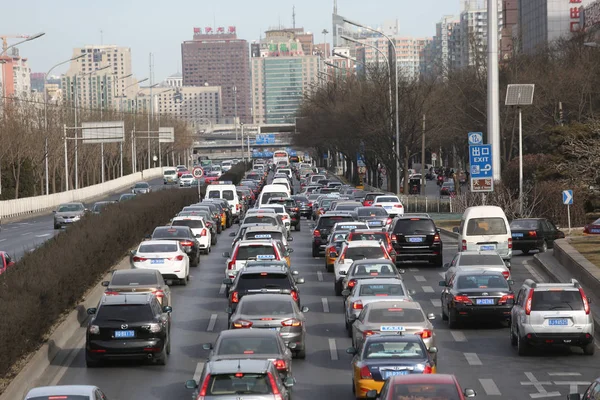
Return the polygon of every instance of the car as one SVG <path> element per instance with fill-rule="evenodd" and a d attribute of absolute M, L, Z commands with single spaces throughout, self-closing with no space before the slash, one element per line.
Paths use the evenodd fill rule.
<path fill-rule="evenodd" d="M 179 165 L 175 167 L 177 168 L 176 169 L 178 178 L 181 178 L 182 175 L 186 173 L 189 173 L 188 168 L 184 165 Z"/>
<path fill-rule="evenodd" d="M 123 194 L 119 197 L 118 202 L 122 202 L 134 199 L 136 198 L 136 194 L 130 193 L 126 193 L 124 194 Z"/>
<path fill-rule="evenodd" d="M 101 389 L 95 386 L 87 385 L 57 385 L 53 386 L 36 387 L 28 391 L 23 400 L 42 400 L 63 399 L 67 400 L 74 399 L 87 400 L 91 399 L 98 400 L 104 400 L 108 399 Z"/>
<path fill-rule="evenodd" d="M 591 235 L 600 234 L 600 218 L 584 226 L 583 233 L 585 235 Z"/>
<path fill-rule="evenodd" d="M 187 285 L 189 278 L 190 259 L 178 241 L 168 240 L 149 240 L 141 243 L 133 253 L 132 264 L 132 269 L 153 269 L 158 270 L 166 281 L 176 281 L 182 285 Z"/>
<path fill-rule="evenodd" d="M 177 216 L 171 220 L 171 226 L 189 226 L 195 236 L 200 250 L 203 254 L 209 254 L 211 250 L 212 236 L 210 228 L 206 226 L 203 216 Z"/>
<path fill-rule="evenodd" d="M 395 264 L 392 260 L 370 259 L 359 260 L 354 261 L 343 278 L 342 283 L 342 291 L 353 288 L 357 283 L 359 281 L 363 279 L 384 278 L 393 278 L 401 280 L 403 279 L 401 274 L 405 272 L 403 269 L 398 270 Z"/>
<path fill-rule="evenodd" d="M 506 280 L 511 279 L 511 275 L 510 264 L 507 265 L 497 253 L 492 251 L 464 251 L 466 252 L 457 253 L 451 262 L 444 264 L 444 268 L 447 268 L 444 278 L 446 282 L 449 282 L 452 277 L 459 271 L 474 270 L 481 270 L 497 272 L 501 273 Z"/>
<path fill-rule="evenodd" d="M 57 209 L 53 212 L 54 214 L 54 229 L 60 229 L 61 227 L 69 225 L 80 220 L 85 214 L 88 211 L 84 204 L 80 202 L 72 202 L 59 205 Z"/>
<path fill-rule="evenodd" d="M 285 228 L 285 224 L 281 218 L 277 218 L 277 214 L 273 212 L 268 212 L 273 209 L 259 209 L 262 211 L 256 210 L 249 210 L 246 215 L 242 221 L 242 225 L 253 224 L 268 224 L 274 226 L 281 226 Z"/>
<path fill-rule="evenodd" d="M 440 196 L 448 196 L 455 195 L 456 193 L 454 182 L 454 181 L 444 181 L 440 189 Z"/>
<path fill-rule="evenodd" d="M 395 278 L 374 278 L 359 279 L 354 286 L 344 290 L 342 293 L 345 298 L 344 302 L 345 316 L 345 325 L 349 336 L 351 337 L 352 331 L 351 327 L 355 316 L 357 318 L 367 304 L 379 301 L 408 301 L 412 300 L 412 295 L 416 292 L 413 290 L 408 290 L 405 286 L 403 280 Z"/>
<path fill-rule="evenodd" d="M 517 347 L 519 356 L 523 356 L 529 353 L 532 346 L 544 346 L 563 345 L 580 347 L 585 355 L 593 355 L 595 351 L 594 334 L 594 320 L 590 308 L 590 302 L 579 282 L 573 278 L 570 283 L 539 283 L 527 278 L 519 290 L 515 304 L 511 311 L 511 321 L 510 330 L 511 344 Z"/>
<path fill-rule="evenodd" d="M 290 223 L 291 227 L 293 227 L 295 231 L 301 231 L 301 225 L 300 220 L 301 216 L 300 211 L 300 206 L 293 197 L 289 198 L 270 198 L 267 204 L 279 204 L 285 207 L 285 212 L 289 215 L 290 219 Z"/>
<path fill-rule="evenodd" d="M 183 250 L 189 257 L 189 265 L 192 267 L 197 267 L 200 263 L 200 256 L 199 247 L 196 236 L 188 226 L 162 226 L 156 228 L 149 239 L 156 240 L 166 240 L 177 241 Z"/>
<path fill-rule="evenodd" d="M 377 335 L 386 334 L 389 332 L 401 332 L 402 334 L 418 336 L 422 339 L 427 348 L 435 347 L 435 342 L 436 336 L 431 321 L 435 319 L 435 315 L 431 313 L 426 315 L 421 306 L 418 302 L 405 300 L 399 301 L 398 300 L 387 301 L 373 302 L 365 305 L 358 317 L 350 315 L 349 318 L 352 323 L 352 342 L 354 347 L 358 348 L 365 339 L 372 335 Z"/>
<path fill-rule="evenodd" d="M 367 224 L 363 222 L 355 221 L 351 221 L 353 222 L 341 222 L 335 223 L 331 231 L 333 235 L 333 233 L 346 232 L 350 232 L 354 230 L 367 229 L 369 228 Z"/>
<path fill-rule="evenodd" d="M 552 222 L 544 218 L 529 218 L 525 219 L 515 219 L 510 222 L 510 228 L 512 240 L 512 250 L 520 250 L 523 254 L 527 254 L 532 250 L 537 250 L 541 253 L 546 252 L 549 248 L 553 248 L 555 240 L 560 239 L 565 237 L 564 232 L 560 231 Z"/>
<path fill-rule="evenodd" d="M 364 192 L 362 195 L 362 204 L 365 208 L 366 207 L 372 206 L 374 201 L 376 197 L 383 195 L 384 195 L 384 193 L 378 192 Z M 356 194 L 355 197 L 356 199 Z"/>
<path fill-rule="evenodd" d="M 165 168 L 163 171 L 163 184 L 167 185 L 168 184 L 178 184 L 178 173 L 177 169 L 169 167 L 170 168 Z"/>
<path fill-rule="evenodd" d="M 217 229 L 217 225 L 210 210 L 206 209 L 197 209 L 193 211 L 183 211 L 178 213 L 176 217 L 202 217 L 205 225 L 209 230 L 211 235 L 211 247 L 217 244 L 218 238 Z"/>
<path fill-rule="evenodd" d="M 290 296 L 300 307 L 300 292 L 297 285 L 304 283 L 304 279 L 296 276 L 287 267 L 278 267 L 268 266 L 263 268 L 255 267 L 249 269 L 245 268 L 238 272 L 234 279 L 228 278 L 224 279 L 223 283 L 229 287 L 228 296 L 229 300 L 230 314 L 234 313 L 238 304 L 245 295 L 251 295 L 263 293 L 268 294 L 285 294 Z"/>
<path fill-rule="evenodd" d="M 266 360 L 240 359 L 236 360 L 225 360 L 213 361 L 205 363 L 198 382 L 194 379 L 186 381 L 185 388 L 195 390 L 193 398 L 198 399 L 212 399 L 216 400 L 220 398 L 227 399 L 238 398 L 268 400 L 291 400 L 291 388 L 294 384 L 294 378 L 288 377 L 283 381 L 273 362 Z"/>
<path fill-rule="evenodd" d="M 256 228 L 254 232 L 262 232 L 257 234 L 259 235 L 264 234 L 269 236 L 270 232 L 275 232 L 275 236 L 270 237 L 266 236 L 263 238 L 257 238 L 256 235 L 252 235 L 248 240 L 265 239 L 278 239 L 280 233 L 283 242 L 283 237 L 286 239 L 284 243 L 288 248 L 289 246 L 287 242 L 291 239 L 293 240 L 289 233 L 284 226 L 273 225 L 269 223 L 245 223 L 239 226 L 238 232 L 232 232 L 228 235 L 234 238 L 232 242 L 232 250 L 237 243 L 244 238 L 244 236 L 248 229 L 252 229 Z"/>
<path fill-rule="evenodd" d="M 219 181 L 206 187 L 206 194 L 204 200 L 215 199 L 221 199 L 225 202 L 225 206 L 229 212 L 229 221 L 228 226 L 229 226 L 240 217 L 241 206 L 235 185 L 230 181 Z"/>
<path fill-rule="evenodd" d="M 148 182 L 137 182 L 132 188 L 132 193 L 135 194 L 145 194 L 149 193 L 153 190 Z"/>
<path fill-rule="evenodd" d="M 278 246 L 276 241 L 271 239 L 265 239 L 263 240 L 257 240 L 241 241 L 237 242 L 232 252 L 233 253 L 225 252 L 223 253 L 223 257 L 227 259 L 226 263 L 225 274 L 226 278 L 234 278 L 237 274 L 249 260 L 284 260 L 287 256 L 286 252 L 290 251 L 291 249 L 283 253 L 282 252 L 283 246 Z"/>
<path fill-rule="evenodd" d="M 392 260 L 396 263 L 396 253 L 393 247 L 392 241 L 389 233 L 383 230 L 369 229 L 356 229 L 351 231 L 347 237 L 347 241 L 364 240 L 375 240 L 382 241 L 386 245 L 386 249 Z"/>
<path fill-rule="evenodd" d="M 0 251 L 0 274 L 6 272 L 8 268 L 12 267 L 16 264 L 15 263 L 14 259 L 5 251 Z"/>
<path fill-rule="evenodd" d="M 193 181 L 196 179 L 193 175 L 187 172 L 183 174 L 182 174 L 179 179 L 179 186 L 182 187 L 188 186 L 192 186 Z"/>
<path fill-rule="evenodd" d="M 334 291 L 337 296 L 340 296 L 343 289 L 343 281 L 350 267 L 354 262 L 354 261 L 366 259 L 386 259 L 391 261 L 391 258 L 381 241 L 353 241 L 344 243 L 340 251 L 339 255 L 334 264 L 334 272 L 335 276 L 334 283 Z"/>
<path fill-rule="evenodd" d="M 590 384 L 583 394 L 576 393 L 572 393 L 567 396 L 567 400 L 592 400 L 598 397 L 600 393 L 600 378 L 596 378 L 595 381 Z"/>
<path fill-rule="evenodd" d="M 383 208 L 388 214 L 393 216 L 400 215 L 404 214 L 404 209 L 403 205 L 398 197 L 394 195 L 379 195 L 374 198 L 372 206 Z"/>
<path fill-rule="evenodd" d="M 380 392 L 379 397 L 376 389 L 366 393 L 366 397 L 369 399 L 392 400 L 417 398 L 430 399 L 444 399 L 463 400 L 476 397 L 476 392 L 472 389 L 468 388 L 462 389 L 454 375 L 446 374 L 427 374 L 411 375 L 404 375 L 392 376 L 386 380 Z"/>
<path fill-rule="evenodd" d="M 205 199 L 199 204 L 203 204 L 212 203 L 216 205 L 220 208 L 221 213 L 224 213 L 226 218 L 225 223 L 225 228 L 228 228 L 232 226 L 234 222 L 238 220 L 239 210 L 241 207 L 239 200 L 235 205 L 231 205 L 226 199 L 220 198 L 212 198 L 210 199 Z M 232 210 L 235 207 L 238 211 L 235 216 Z M 237 196 L 237 190 L 236 192 L 236 198 Z"/>
<path fill-rule="evenodd" d="M 136 359 L 153 361 L 160 365 L 166 365 L 171 346 L 170 339 L 170 314 L 172 310 L 172 306 L 161 306 L 154 294 L 120 294 L 111 296 L 104 295 L 96 308 L 90 308 L 86 311 L 91 317 L 88 323 L 86 332 L 85 357 L 87 367 L 95 367 L 107 360 Z"/>
<path fill-rule="evenodd" d="M 292 296 L 285 294 L 255 294 L 242 297 L 234 312 L 230 316 L 229 329 L 236 329 L 269 330 L 277 332 L 283 340 L 286 346 L 291 349 L 295 358 L 304 359 L 306 355 L 306 320 L 304 313 L 309 311 L 308 307 L 300 308 Z"/>
<path fill-rule="evenodd" d="M 272 204 L 268 203 L 270 204 L 265 204 L 260 207 L 262 209 L 273 209 L 276 213 L 276 214 L 280 216 L 284 224 L 284 225 L 288 231 L 291 230 L 291 217 L 286 211 L 286 210 L 285 206 L 277 204 Z"/>
<path fill-rule="evenodd" d="M 127 270 L 117 270 L 113 272 L 110 281 L 103 281 L 102 286 L 106 287 L 104 295 L 116 295 L 130 293 L 150 293 L 154 295 L 162 306 L 168 306 L 172 304 L 171 299 L 171 290 L 158 270 L 150 269 L 131 269 Z"/>
<path fill-rule="evenodd" d="M 226 223 L 224 215 L 221 215 L 220 207 L 216 204 L 208 202 L 206 203 L 201 203 L 187 206 L 182 209 L 183 212 L 188 211 L 206 211 L 210 212 L 213 224 L 214 224 L 217 234 L 220 234 L 224 228 Z M 181 217 L 181 213 L 177 215 Z"/>
<path fill-rule="evenodd" d="M 344 201 L 340 199 L 340 200 L 336 201 L 334 205 L 331 207 L 330 211 L 341 211 L 354 212 L 356 208 L 360 207 L 363 205 L 359 202 L 353 201 Z"/>
<path fill-rule="evenodd" d="M 320 216 L 312 232 L 312 257 L 319 257 L 320 253 L 325 251 L 325 248 L 327 244 L 328 237 L 334 225 L 339 222 L 354 222 L 355 220 L 352 216 L 346 213 L 330 213 L 326 215 Z"/>
<path fill-rule="evenodd" d="M 464 321 L 479 322 L 483 321 L 492 322 L 509 323 L 511 316 L 511 310 L 515 301 L 514 293 L 511 288 L 512 280 L 507 280 L 499 271 L 477 270 L 463 270 L 458 272 L 447 282 L 443 279 L 439 284 L 443 289 L 441 296 L 442 319 L 448 321 L 449 329 L 454 329 Z"/>
<path fill-rule="evenodd" d="M 388 212 L 381 207 L 358 207 L 355 211 L 357 216 L 357 220 L 363 222 L 367 223 L 369 227 L 374 229 L 379 228 L 381 229 L 386 228 L 392 223 L 393 219 L 389 216 Z"/>
<path fill-rule="evenodd" d="M 112 204 L 114 204 L 118 202 L 116 201 L 101 201 L 94 203 L 94 204 L 91 209 L 92 214 L 98 215 L 99 214 L 106 208 Z"/>
<path fill-rule="evenodd" d="M 443 263 L 443 246 L 439 230 L 431 218 L 421 217 L 412 217 L 398 216 L 390 226 L 389 232 L 391 236 L 392 244 L 396 253 L 396 262 L 409 261 L 424 261 L 438 267 L 442 267 Z"/>
<path fill-rule="evenodd" d="M 250 240 L 268 240 L 272 239 L 274 240 L 281 241 L 286 249 L 291 249 L 289 242 L 293 241 L 293 237 L 288 238 L 278 227 L 268 226 L 255 226 L 253 227 L 248 227 L 241 236 L 241 240 L 247 241 Z"/>
<path fill-rule="evenodd" d="M 299 218 L 306 217 L 304 218 L 310 219 L 312 215 L 312 204 L 309 196 L 301 195 L 295 195 L 291 198 L 295 200 L 295 202 L 299 209 Z"/>
<path fill-rule="evenodd" d="M 415 335 L 396 334 L 392 335 L 386 334 L 367 337 L 363 346 L 359 348 L 355 346 L 347 349 L 347 353 L 354 356 L 351 362 L 352 370 L 352 391 L 357 399 L 366 398 L 368 392 L 375 391 L 375 395 L 381 391 L 387 379 L 400 375 L 427 374 L 435 374 L 436 366 L 433 356 L 438 352 L 436 347 L 427 348 L 420 337 Z"/>
<path fill-rule="evenodd" d="M 325 249 L 325 268 L 327 272 L 333 272 L 334 268 L 334 264 L 338 256 L 343 244 L 346 242 L 346 239 L 350 232 L 344 231 L 339 232 L 335 232 L 329 235 L 328 242 Z"/>

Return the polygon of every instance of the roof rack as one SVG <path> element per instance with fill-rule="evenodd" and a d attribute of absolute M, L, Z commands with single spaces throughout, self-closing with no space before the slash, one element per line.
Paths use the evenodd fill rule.
<path fill-rule="evenodd" d="M 581 288 L 581 284 L 575 279 L 571 279 L 571 282 L 567 283 L 540 283 L 536 282 L 531 279 L 526 279 L 528 280 L 525 280 L 524 284 L 529 286 L 532 288 L 540 288 L 563 287 L 568 287 Z"/>

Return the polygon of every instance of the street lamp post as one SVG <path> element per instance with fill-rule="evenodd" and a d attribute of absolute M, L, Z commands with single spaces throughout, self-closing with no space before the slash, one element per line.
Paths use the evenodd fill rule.
<path fill-rule="evenodd" d="M 158 86 L 158 82 L 148 87 L 150 90 L 150 98 L 148 114 L 148 132 L 152 131 L 151 130 L 151 117 L 153 117 L 153 112 L 154 106 L 153 102 L 152 89 L 157 86 Z M 148 155 L 147 153 L 148 161 L 148 169 L 151 169 L 151 149 L 150 134 L 148 133 L 147 145 L 147 149 Z"/>
<path fill-rule="evenodd" d="M 160 134 L 159 133 L 158 146 L 158 155 L 159 167 L 162 167 L 162 160 L 160 136 Z M 170 88 L 163 91 L 156 93 L 155 96 L 161 95 L 162 94 L 167 93 L 174 90 L 174 88 Z M 158 123 L 159 127 L 158 127 L 160 130 L 160 111 L 159 109 L 158 118 Z"/>
<path fill-rule="evenodd" d="M 234 98 L 234 123 L 236 138 L 236 142 L 238 139 L 238 131 L 237 112 L 237 87 L 235 86 L 233 86 Z M 243 146 L 243 138 L 242 140 L 242 148 Z"/>

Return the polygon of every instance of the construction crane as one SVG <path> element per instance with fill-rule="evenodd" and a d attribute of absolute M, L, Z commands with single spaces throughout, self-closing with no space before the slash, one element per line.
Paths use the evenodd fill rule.
<path fill-rule="evenodd" d="M 31 37 L 30 35 L 0 35 L 0 37 L 2 40 L 2 53 L 6 52 L 8 48 L 8 44 L 7 39 L 18 38 L 27 39 Z"/>

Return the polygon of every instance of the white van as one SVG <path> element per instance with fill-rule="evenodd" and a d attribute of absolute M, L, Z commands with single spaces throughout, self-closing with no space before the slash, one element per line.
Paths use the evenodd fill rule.
<path fill-rule="evenodd" d="M 173 184 L 177 184 L 178 182 L 178 176 L 177 169 L 175 168 L 165 168 L 163 171 L 163 180 L 164 184 L 168 184 L 172 183 Z"/>
<path fill-rule="evenodd" d="M 290 195 L 293 194 L 293 191 L 289 181 L 285 178 L 274 178 L 271 184 L 276 185 L 281 185 L 286 186 Z"/>
<path fill-rule="evenodd" d="M 231 169 L 233 165 L 233 161 L 231 160 L 226 160 L 221 163 L 221 168 L 222 172 L 226 172 L 230 170 Z"/>
<path fill-rule="evenodd" d="M 502 258 L 506 262 L 510 263 L 512 256 L 512 236 L 509 223 L 504 212 L 500 207 L 494 206 L 476 206 L 467 208 L 463 214 L 459 228 L 454 228 L 454 232 L 458 233 L 458 251 L 496 251 Z"/>
<path fill-rule="evenodd" d="M 291 196 L 291 195 L 286 186 L 278 184 L 268 184 L 270 185 L 265 185 L 261 192 L 259 196 L 258 202 L 258 206 L 268 203 L 269 198 L 274 197 L 283 197 L 287 198 Z"/>
<path fill-rule="evenodd" d="M 215 181 L 215 184 L 209 184 L 206 188 L 206 192 L 205 199 L 212 199 L 219 198 L 227 200 L 233 215 L 234 219 L 239 218 L 240 213 L 242 206 L 241 206 L 235 185 L 229 181 Z"/>
<path fill-rule="evenodd" d="M 322 180 L 327 179 L 326 175 L 318 174 L 316 175 L 312 175 L 309 179 L 309 184 L 315 184 L 320 180 Z"/>

